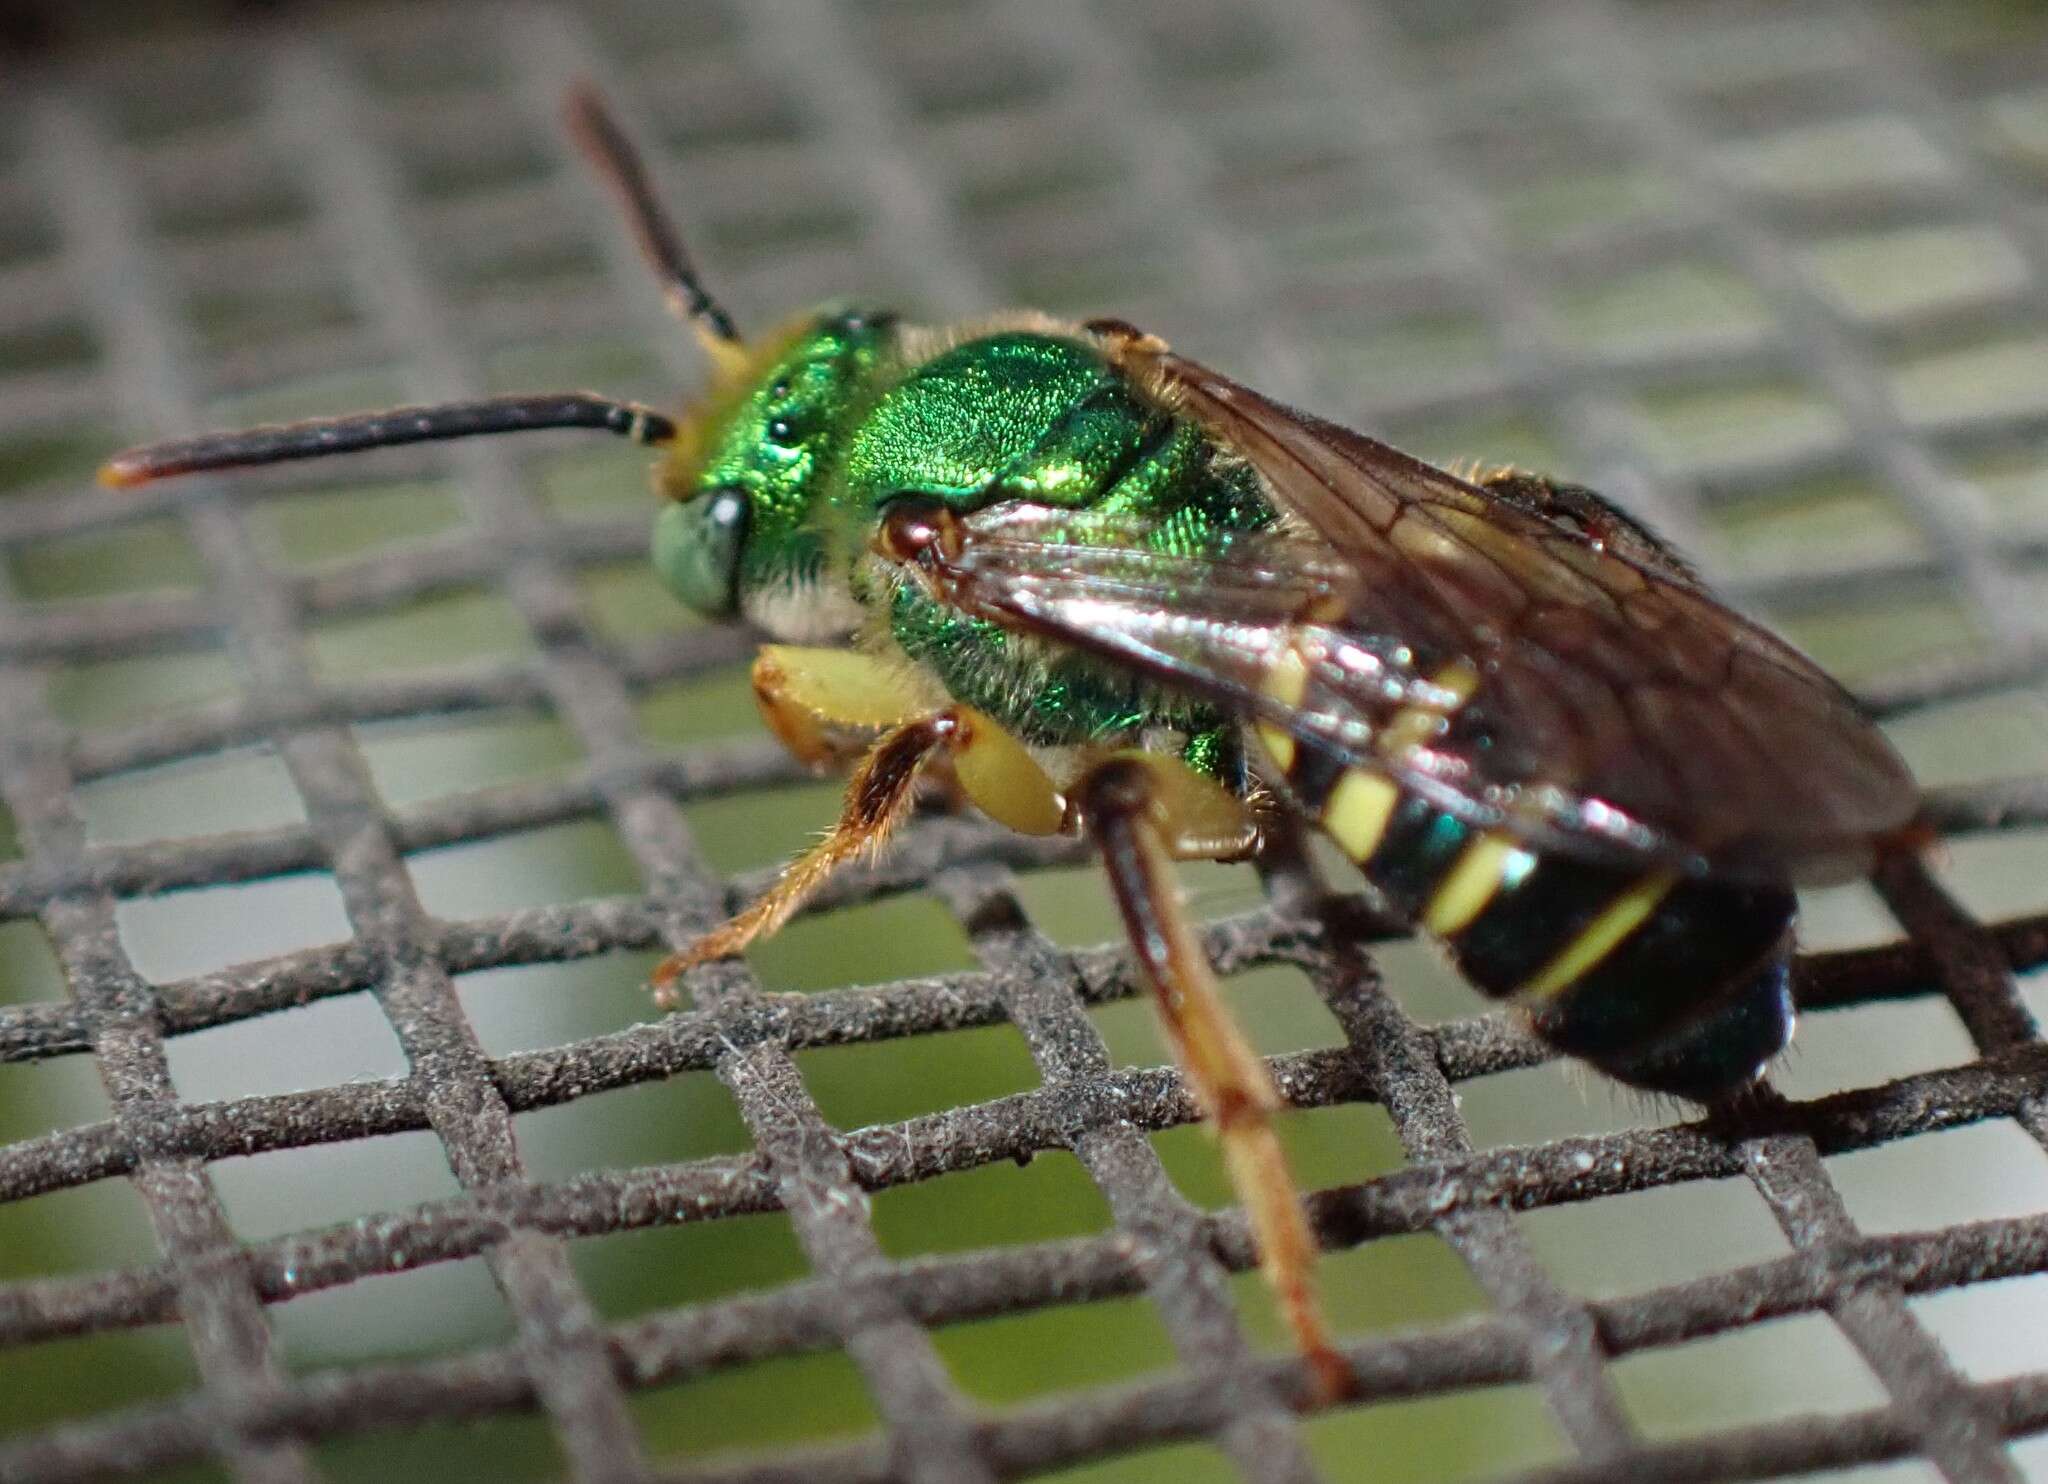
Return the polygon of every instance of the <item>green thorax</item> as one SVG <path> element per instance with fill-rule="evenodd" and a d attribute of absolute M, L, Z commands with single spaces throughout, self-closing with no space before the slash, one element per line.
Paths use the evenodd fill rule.
<path fill-rule="evenodd" d="M 909 493 L 935 496 L 964 511 L 1012 500 L 1157 518 L 1150 544 L 1188 554 L 1210 549 L 1273 518 L 1247 467 L 1222 459 L 1194 425 L 1146 404 L 1085 339 L 1036 330 L 994 332 L 956 344 L 913 368 L 881 398 L 849 436 L 837 496 L 868 519 L 892 497 Z M 1055 744 L 1113 740 L 1151 726 L 1200 733 L 1217 725 L 1210 712 L 1161 691 L 1131 673 L 1076 656 L 1048 657 L 1042 646 L 959 614 L 906 587 L 892 597 L 890 629 L 907 654 L 932 669 L 951 694 L 992 714 L 1028 741 Z"/>

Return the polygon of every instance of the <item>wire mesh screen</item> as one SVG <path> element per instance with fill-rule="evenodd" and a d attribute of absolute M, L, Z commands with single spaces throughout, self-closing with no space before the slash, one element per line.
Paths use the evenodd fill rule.
<path fill-rule="evenodd" d="M 2021 5 L 1199 3 L 592 3 L 341 7 L 226 31 L 106 27 L 90 54 L 14 63 L 0 115 L 0 1477 L 503 1477 L 909 1480 L 1879 1477 L 1998 1481 L 2048 1467 L 2048 1065 L 2024 976 L 2048 957 L 2042 561 L 2048 546 L 2048 19 Z M 1620 496 L 1863 692 L 1928 782 L 1944 849 L 1806 902 L 1802 1040 L 1753 1122 L 1733 1131 L 1583 1087 L 1413 943 L 1331 931 L 1318 859 L 1189 871 L 1214 956 L 1280 1085 L 1359 1399 L 1316 1411 L 1253 1273 L 1253 1251 L 1080 853 L 937 811 L 673 1016 L 648 1010 L 647 966 L 749 898 L 835 803 L 749 723 L 743 632 L 689 623 L 642 570 L 649 511 L 641 454 L 550 438 L 458 445 L 117 495 L 90 487 L 92 462 L 122 441 L 285 415 L 577 383 L 672 403 L 702 372 L 555 121 L 564 85 L 587 75 L 616 100 L 745 325 L 849 293 L 942 319 L 1011 304 L 1129 317 L 1259 387 L 1435 456 L 1480 455 L 1558 471 Z"/>

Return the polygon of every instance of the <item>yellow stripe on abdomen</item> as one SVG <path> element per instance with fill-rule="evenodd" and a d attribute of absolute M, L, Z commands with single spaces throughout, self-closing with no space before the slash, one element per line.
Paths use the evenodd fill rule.
<path fill-rule="evenodd" d="M 1679 877 L 1670 871 L 1647 874 L 1626 888 L 1539 971 L 1515 991 L 1515 998 L 1530 1000 L 1552 999 L 1583 978 L 1654 912 L 1677 883 Z"/>
<path fill-rule="evenodd" d="M 1276 766 L 1283 774 L 1292 767 L 1296 753 L 1297 741 L 1291 734 L 1276 726 L 1261 722 L 1255 728 L 1258 738 Z"/>
<path fill-rule="evenodd" d="M 1260 689 L 1263 695 L 1285 708 L 1298 709 L 1306 696 L 1309 677 L 1307 661 L 1299 649 L 1290 646 L 1274 663 L 1261 682 Z M 1268 721 L 1259 721 L 1254 729 L 1261 743 L 1283 774 L 1293 767 L 1297 751 L 1296 739 L 1284 729 Z"/>
<path fill-rule="evenodd" d="M 1374 741 L 1381 756 L 1397 761 L 1434 739 L 1449 717 L 1460 709 L 1479 688 L 1480 674 L 1469 662 L 1460 660 L 1445 666 L 1430 678 L 1426 685 L 1431 693 L 1426 699 L 1404 707 L 1385 723 Z"/>
<path fill-rule="evenodd" d="M 1442 881 L 1432 890 L 1421 919 L 1421 926 L 1439 938 L 1451 937 L 1476 920 L 1501 889 L 1515 886 L 1536 865 L 1536 857 L 1507 835 L 1485 834 L 1467 845 Z"/>
<path fill-rule="evenodd" d="M 1363 865 L 1379 847 L 1400 796 L 1399 787 L 1384 776 L 1350 768 L 1340 775 L 1324 804 L 1321 818 L 1325 830 L 1350 860 Z"/>

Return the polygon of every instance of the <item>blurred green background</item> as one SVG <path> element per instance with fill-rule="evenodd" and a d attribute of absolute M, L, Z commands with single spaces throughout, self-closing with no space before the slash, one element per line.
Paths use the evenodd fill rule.
<path fill-rule="evenodd" d="M 733 104 L 744 77 L 701 110 L 679 85 L 749 65 L 739 9 L 619 4 L 524 7 L 505 37 L 476 38 L 477 8 L 324 9 L 310 36 L 377 122 L 373 146 L 400 171 L 438 292 L 479 320 L 606 290 L 593 272 L 604 223 L 507 243 L 447 231 L 555 170 L 544 125 L 502 96 L 524 76 L 523 27 L 564 25 L 631 83 L 678 178 L 707 191 L 688 213 L 751 324 L 826 286 L 921 301 L 917 264 L 860 258 L 859 199 L 719 200 L 753 166 L 802 180 L 822 146 L 799 104 Z M 37 157 L 36 110 L 55 93 L 94 112 L 137 192 L 174 285 L 216 246 L 306 235 L 308 206 L 289 159 L 237 154 L 265 91 L 268 32 L 214 38 L 208 7 L 161 35 L 19 64 L 29 83 L 0 102 L 0 291 L 64 257 Z M 1069 313 L 1132 312 L 1233 368 L 1229 332 L 1205 322 L 1193 288 L 1157 281 L 1150 199 L 1081 144 L 985 161 L 1008 109 L 1057 111 L 1066 59 L 1023 54 L 1013 76 L 931 86 L 951 68 L 891 52 L 925 30 L 971 50 L 985 7 L 874 2 L 853 8 L 869 50 L 850 62 L 904 95 L 903 165 L 924 173 L 970 251 L 1011 212 L 1071 213 L 1079 246 L 991 257 L 984 277 L 1002 297 Z M 1252 187 L 1320 180 L 1313 97 L 1274 118 L 1288 78 L 1254 6 L 1207 5 L 1184 25 L 1162 9 L 1083 13 L 1146 63 L 1147 108 L 1209 174 L 1189 186 L 1280 284 L 1341 285 L 1357 265 L 1427 263 L 1434 228 L 1398 197 L 1294 190 L 1290 213 Z M 1809 1316 L 1618 1361 L 1610 1372 L 1631 1420 L 1653 1439 L 1884 1403 L 1884 1390 L 1829 1321 Z M 1573 1294 L 1628 1295 L 1789 1251 L 1753 1188 L 1727 1180 L 1515 1216 L 1547 1269 Z M 1822 472 L 1664 509 L 1711 574 L 1747 584 L 1882 561 L 1933 572 L 1934 539 L 1892 493 L 1855 472 Z M 510 1342 L 511 1322 L 480 1260 L 380 1275 L 270 1308 L 283 1364 L 304 1373 Z M 1505 1387 L 1321 1415 L 1304 1430 L 1331 1479 L 1389 1481 L 1481 1476 L 1571 1455 L 1534 1388 Z M 852 1362 L 827 1352 L 734 1369 L 632 1398 L 651 1454 L 677 1459 L 852 1438 L 878 1421 Z M 1704 338 L 1736 344 L 1776 333 L 1769 304 L 1738 270 L 1704 251 L 1592 281 L 1541 273 L 1558 355 L 1614 367 Z M 1995 226 L 1961 220 L 1802 234 L 1796 266 L 1840 316 L 1875 335 L 2025 280 L 2025 265 Z M 962 1392 L 991 1408 L 1146 1375 L 1175 1363 L 1158 1317 L 1136 1298 L 947 1327 L 932 1338 Z M 1732 444 L 1761 459 L 1838 436 L 1841 413 L 1796 380 L 1703 375 L 1607 390 L 1635 458 L 1674 488 L 1713 484 Z M 2048 1160 L 2012 1126 L 1987 1123 L 1828 1161 L 1857 1223 L 1873 1233 L 2048 1210 Z M 210 1172 L 235 1232 L 255 1243 L 459 1193 L 435 1139 L 422 1133 L 215 1163 Z M 1489 373 L 1503 355 L 1501 326 L 1420 295 L 1411 314 L 1291 313 L 1285 327 L 1326 410 L 1408 403 Z M 171 1041 L 178 1093 L 203 1102 L 404 1074 L 399 1046 L 371 997 L 359 993 Z M 1049 1153 L 875 1195 L 871 1220 L 892 1258 L 1105 1231 L 1108 1209 L 1074 1158 Z M 608 1321 L 775 1286 L 807 1272 L 780 1214 L 664 1226 L 572 1244 L 574 1269 Z M 162 983 L 348 936 L 332 879 L 316 874 L 125 901 L 122 942 L 143 975 Z M 798 1055 L 806 1086 L 835 1126 L 854 1129 L 1017 1092 L 1038 1080 L 1021 1037 L 1000 1027 Z M 742 1152 L 748 1135 L 716 1078 L 701 1073 L 521 1116 L 517 1134 L 533 1178 Z M 406 863 L 426 909 L 452 920 L 643 889 L 623 844 L 597 820 L 417 854 Z M 93 843 L 118 844 L 287 825 L 304 818 L 282 763 L 256 749 L 89 783 L 77 801 Z M 375 784 L 393 810 L 580 765 L 574 734 L 557 718 L 525 711 L 356 727 Z M 361 485 L 248 497 L 248 519 L 274 565 L 317 574 L 464 528 L 464 505 L 444 481 L 395 482 L 366 468 Z M 181 1333 L 169 1325 L 0 1352 L 0 1436 L 186 1392 L 199 1384 Z M 1745 192 L 1789 203 L 1917 185 L 1948 147 L 1879 112 L 1719 139 L 1714 165 Z M 800 923 L 749 955 L 764 989 L 810 992 L 973 966 L 962 930 L 934 900 L 914 894 Z M 1964 594 L 1937 574 L 1853 600 L 1801 594 L 1771 616 L 1851 684 L 1985 644 Z M 0 549 L 7 589 L 26 608 L 206 588 L 211 573 L 176 516 L 158 515 Z M 309 662 L 332 680 L 519 657 L 536 647 L 503 597 L 483 587 L 312 627 Z M 1833 24 L 1702 5 L 1690 21 L 1645 11 L 1661 85 L 1711 105 L 1845 61 Z M 645 954 L 465 976 L 461 1000 L 487 1053 L 556 1045 L 646 1018 Z M 1479 172 L 1501 251 L 1552 266 L 1578 236 L 1668 212 L 1672 184 L 1623 160 Z M 2017 319 L 1912 342 L 1879 372 L 1910 424 L 2039 404 L 2048 335 Z M 1928 998 L 1809 1018 L 1777 1082 L 1799 1098 L 1973 1059 L 1946 1003 Z M 157 1253 L 134 1191 L 111 1180 L 0 1207 L 0 1280 L 148 1265 Z M 1413 1328 L 1485 1312 L 1484 1294 L 1441 1240 L 1422 1234 L 1332 1256 L 1325 1285 L 1341 1333 Z M 492 390 L 580 384 L 671 401 L 653 327 L 612 315 L 569 330 L 480 334 L 466 348 Z M 555 1477 L 561 1465 L 543 1422 L 522 1418 L 317 1444 L 328 1477 Z M 199 267 L 181 304 L 194 345 L 211 358 L 332 329 L 350 347 L 359 312 L 326 269 L 235 285 Z M 80 732 L 129 726 L 236 693 L 240 669 L 222 649 L 51 669 L 49 707 Z M 2033 687 L 1916 714 L 1892 731 L 1929 785 L 2042 772 L 2048 717 Z M 1667 1115 L 1553 1065 L 1461 1085 L 1462 1108 L 1480 1148 L 1654 1124 Z M 2048 1278 L 1915 1299 L 1912 1310 L 1975 1380 L 2048 1369 Z M 833 816 L 837 788 L 824 783 L 692 803 L 685 814 L 704 858 L 727 873 L 775 863 Z M 563 523 L 638 520 L 649 505 L 640 453 L 553 442 L 520 451 L 532 495 Z M 138 428 L 113 408 L 0 430 L 0 500 L 53 499 Z M 1584 454 L 1538 416 L 1395 413 L 1385 429 L 1417 452 L 1580 472 Z M 207 420 L 227 424 L 394 401 L 405 382 L 360 354 L 212 395 Z M 0 401 L 99 364 L 90 314 L 0 293 Z M 1283 1136 L 1305 1185 L 1355 1183 L 1400 1166 L 1400 1147 L 1377 1107 L 1290 1115 Z M 2043 910 L 2048 843 L 2018 830 L 1951 846 L 1942 877 L 1987 918 Z M 0 1143 L 107 1117 L 109 1105 L 89 1059 L 0 1066 Z M 2031 7 L 1968 4 L 1871 13 L 1905 44 L 1950 62 L 2048 40 Z M 1970 99 L 1968 144 L 2028 183 L 2048 183 L 2048 71 Z M 645 736 L 672 749 L 757 733 L 741 668 L 640 696 Z M 2048 455 L 2015 447 L 1954 469 L 1975 530 L 2048 531 Z M 1337 1044 L 1340 1031 L 1298 973 L 1265 969 L 1233 980 L 1229 997 L 1264 1052 Z M 627 647 L 690 622 L 637 561 L 580 570 L 588 616 L 604 638 Z M 1113 941 L 1117 925 L 1091 873 L 1038 872 L 1021 889 L 1036 924 L 1064 945 Z M 1418 944 L 1376 954 L 1403 1007 L 1426 1023 L 1474 1014 L 1478 1001 Z M 62 1000 L 66 990 L 38 926 L 0 922 L 0 1004 Z M 1809 899 L 1803 937 L 1821 950 L 1896 934 L 1870 891 L 1853 886 Z M 1065 1471 L 1062 1480 L 1232 1479 L 1222 1453 L 1189 1444 Z M 1207 1136 L 1185 1128 L 1152 1139 L 1176 1185 L 1204 1206 L 1229 1200 Z M 1166 1059 L 1147 1005 L 1123 1001 L 1091 1012 L 1119 1064 Z M 1193 867 L 1185 881 L 1206 915 L 1258 901 L 1248 867 Z M 1233 1284 L 1249 1333 L 1277 1352 L 1282 1334 L 1256 1277 Z M 1418 65 L 1454 65 L 1458 25 L 1412 35 Z M 248 173 L 192 186 L 213 149 Z M 1830 1477 L 1932 1478 L 1916 1463 Z M 0 860 L 21 853 L 0 815 Z"/>

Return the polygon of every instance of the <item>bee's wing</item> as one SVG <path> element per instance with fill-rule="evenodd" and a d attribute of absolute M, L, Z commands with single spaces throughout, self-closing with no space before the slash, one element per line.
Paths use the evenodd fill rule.
<path fill-rule="evenodd" d="M 941 578 L 950 600 L 1006 624 L 1073 644 L 1266 720 L 1425 793 L 1452 810 L 1575 853 L 1655 858 L 1714 873 L 1831 879 L 1866 867 L 1873 840 L 1908 823 L 1919 800 L 1906 766 L 1846 693 L 1798 651 L 1720 605 L 1681 577 L 1647 570 L 1374 440 L 1293 412 L 1191 363 L 1165 357 L 1178 405 L 1259 469 L 1280 508 L 1315 534 L 1248 536 L 1218 558 L 1144 551 L 1141 530 L 1089 530 L 1086 516 L 1001 508 L 967 519 L 968 538 Z M 1388 723 L 1404 710 L 1443 704 L 1432 683 L 1459 660 L 1478 676 L 1477 687 L 1425 741 L 1390 748 Z M 1305 662 L 1311 679 L 1298 702 L 1273 681 L 1277 665 Z"/>

